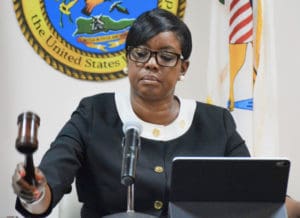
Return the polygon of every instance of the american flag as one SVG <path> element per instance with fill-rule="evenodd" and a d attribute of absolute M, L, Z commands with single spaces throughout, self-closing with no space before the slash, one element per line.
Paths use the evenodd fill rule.
<path fill-rule="evenodd" d="M 229 31 L 229 42 L 232 44 L 241 44 L 251 42 L 253 39 L 253 15 L 251 2 L 248 0 L 231 0 L 229 5 L 230 11 L 230 19 L 229 23 L 230 27 Z"/>

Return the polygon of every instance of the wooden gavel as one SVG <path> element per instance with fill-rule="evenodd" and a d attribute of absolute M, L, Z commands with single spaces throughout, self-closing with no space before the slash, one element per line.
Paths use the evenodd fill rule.
<path fill-rule="evenodd" d="M 26 172 L 25 179 L 28 183 L 32 185 L 36 185 L 35 172 L 34 174 L 35 169 L 33 161 L 33 153 L 37 150 L 38 146 L 37 131 L 40 124 L 40 120 L 39 116 L 31 112 L 24 112 L 18 116 L 17 125 L 18 123 L 18 134 L 15 145 L 17 150 L 21 153 L 25 155 L 25 170 Z"/>

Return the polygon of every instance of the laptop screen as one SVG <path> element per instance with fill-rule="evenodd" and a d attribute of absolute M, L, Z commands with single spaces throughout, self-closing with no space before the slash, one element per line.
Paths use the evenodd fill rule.
<path fill-rule="evenodd" d="M 215 158 L 191 157 L 175 157 L 173 161 L 171 177 L 170 194 L 170 202 L 181 201 L 221 201 L 268 202 L 284 202 L 286 195 L 290 165 L 290 161 L 284 158 L 231 158 L 219 157 Z"/>

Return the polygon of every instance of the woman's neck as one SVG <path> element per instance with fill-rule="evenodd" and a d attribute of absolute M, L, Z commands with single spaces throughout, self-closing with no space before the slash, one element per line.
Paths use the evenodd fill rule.
<path fill-rule="evenodd" d="M 173 122 L 177 117 L 179 113 L 180 109 L 180 104 L 178 99 L 174 96 L 172 96 L 169 98 L 161 100 L 147 100 L 143 99 L 138 96 L 135 96 L 131 95 L 130 100 L 131 100 L 131 104 L 134 112 L 139 118 L 146 122 L 162 125 L 167 125 Z"/>

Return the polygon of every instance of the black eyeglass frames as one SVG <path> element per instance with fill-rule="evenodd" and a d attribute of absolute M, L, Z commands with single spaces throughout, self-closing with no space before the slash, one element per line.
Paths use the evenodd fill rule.
<path fill-rule="evenodd" d="M 141 63 L 145 63 L 149 61 L 152 56 L 154 55 L 157 64 L 164 67 L 173 67 L 177 65 L 179 59 L 183 59 L 182 55 L 180 54 L 164 50 L 154 51 L 150 50 L 149 48 L 143 47 L 133 47 L 129 46 L 127 49 L 127 52 L 129 59 L 135 62 Z"/>

